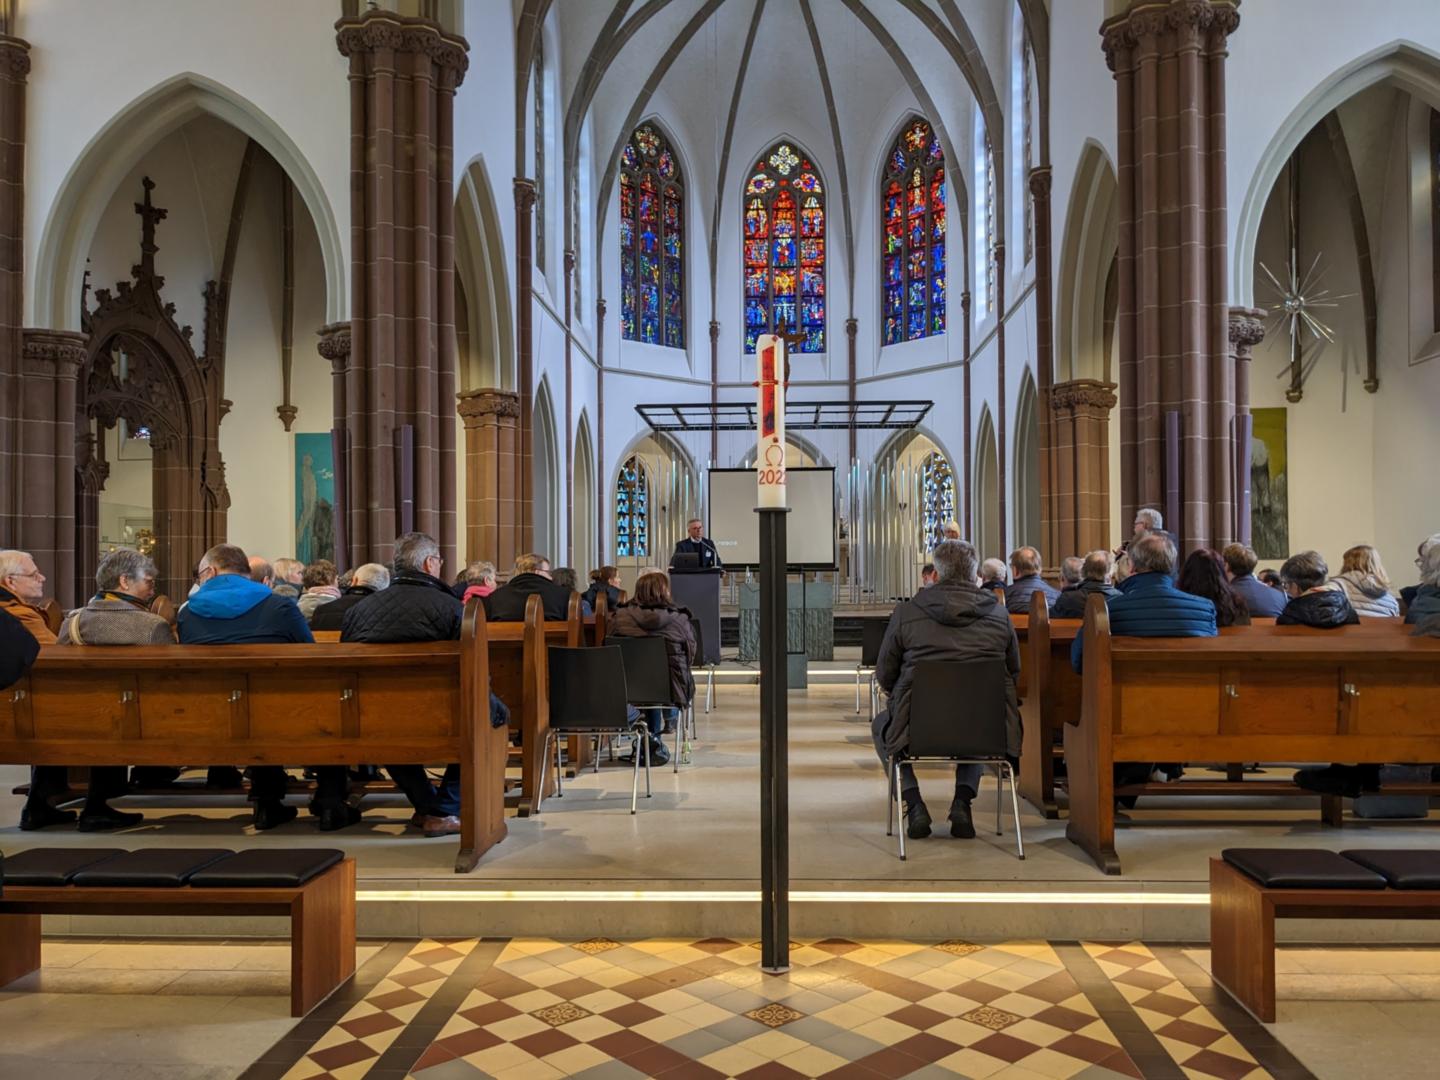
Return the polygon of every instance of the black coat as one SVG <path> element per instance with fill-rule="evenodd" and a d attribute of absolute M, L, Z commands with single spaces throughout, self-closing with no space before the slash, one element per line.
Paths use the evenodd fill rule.
<path fill-rule="evenodd" d="M 596 603 L 602 587 L 607 599 L 607 610 L 613 613 L 620 605 L 620 590 L 606 583 L 592 582 L 586 592 L 582 594 L 582 601 L 590 606 L 592 613 L 596 607 Z"/>
<path fill-rule="evenodd" d="M 1323 588 L 1306 592 L 1290 600 L 1276 620 L 1276 625 L 1301 625 L 1322 629 L 1330 629 L 1349 624 L 1358 624 L 1360 620 L 1344 592 L 1338 588 Z"/>
<path fill-rule="evenodd" d="M 544 619 L 550 621 L 563 621 L 568 618 L 568 606 L 572 591 L 537 573 L 521 573 L 484 598 L 487 620 L 497 622 L 507 621 L 523 622 L 529 595 L 540 595 L 542 602 Z"/>
<path fill-rule="evenodd" d="M 1119 590 L 1105 582 L 1086 579 L 1072 589 L 1063 590 L 1050 607 L 1049 615 L 1051 619 L 1079 619 L 1084 617 L 1084 611 L 1090 595 L 1097 593 L 1104 596 L 1108 605 L 1110 599 L 1122 595 Z"/>
<path fill-rule="evenodd" d="M 394 643 L 445 640 L 459 640 L 463 606 L 443 581 L 419 571 L 401 570 L 394 575 L 390 587 L 363 598 L 344 615 L 341 638 L 343 642 Z"/>
<path fill-rule="evenodd" d="M 344 617 L 349 611 L 367 597 L 374 594 L 377 590 L 369 585 L 352 585 L 344 591 L 340 597 L 318 607 L 310 617 L 309 622 L 312 631 L 337 631 L 342 629 Z"/>
<path fill-rule="evenodd" d="M 669 607 L 643 607 L 635 603 L 626 603 L 615 612 L 608 633 L 618 637 L 661 637 L 666 641 L 671 687 L 672 701 L 677 704 L 693 700 L 695 688 L 690 666 L 696 657 L 697 646 L 688 610 Z"/>
<path fill-rule="evenodd" d="M 890 697 L 888 708 L 876 716 L 875 731 L 882 734 L 887 751 L 892 754 L 907 749 L 911 690 L 917 661 L 968 661 L 1003 658 L 1010 673 L 1006 693 L 1009 752 L 1018 758 L 1021 746 L 1021 729 L 1015 685 L 1020 669 L 1018 641 L 1010 619 L 996 593 L 964 583 L 937 583 L 897 606 L 887 627 L 876 668 L 877 681 Z"/>
<path fill-rule="evenodd" d="M 0 689 L 8 688 L 19 680 L 34 663 L 40 648 L 38 641 L 21 622 L 7 612 L 0 611 Z"/>

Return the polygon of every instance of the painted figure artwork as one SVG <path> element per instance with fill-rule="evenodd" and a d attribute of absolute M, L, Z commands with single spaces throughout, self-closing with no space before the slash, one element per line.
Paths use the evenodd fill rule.
<path fill-rule="evenodd" d="M 334 473 L 331 438 L 329 432 L 295 434 L 296 485 L 296 558 L 307 564 L 319 559 L 333 560 L 335 555 L 334 504 Z"/>
<path fill-rule="evenodd" d="M 1254 408 L 1251 465 L 1252 546 L 1260 559 L 1283 559 L 1289 556 L 1288 520 L 1287 409 L 1279 408 Z"/>

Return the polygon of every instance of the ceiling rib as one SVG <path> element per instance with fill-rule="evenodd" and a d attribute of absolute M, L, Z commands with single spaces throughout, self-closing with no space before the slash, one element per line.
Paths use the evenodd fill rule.
<path fill-rule="evenodd" d="M 728 166 L 735 126 L 737 120 L 742 88 L 747 75 L 754 44 L 767 0 L 756 0 L 731 98 L 718 169 L 718 180 L 710 230 L 709 257 L 712 314 L 716 309 L 718 282 L 718 239 L 724 191 L 726 187 Z"/>
<path fill-rule="evenodd" d="M 847 315 L 853 318 L 856 274 L 855 257 L 855 234 L 843 143 L 833 91 L 823 50 L 809 0 L 800 0 L 800 6 L 810 40 L 826 106 L 837 162 L 837 173 L 845 225 L 845 242 L 847 277 Z"/>

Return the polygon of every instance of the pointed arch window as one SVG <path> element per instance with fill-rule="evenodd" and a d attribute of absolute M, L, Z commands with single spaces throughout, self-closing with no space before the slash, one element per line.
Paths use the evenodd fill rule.
<path fill-rule="evenodd" d="M 825 334 L 826 316 L 825 261 L 826 220 L 824 187 L 815 166 L 787 142 L 779 142 L 758 159 L 745 185 L 743 226 L 745 353 L 754 353 L 760 334 L 804 334 L 799 353 L 823 353 L 826 348 Z"/>
<path fill-rule="evenodd" d="M 977 308 L 981 316 L 994 314 L 996 299 L 996 248 L 997 240 L 995 206 L 995 173 L 994 158 L 989 136 L 982 123 L 977 119 L 974 144 L 974 170 L 977 178 L 975 196 L 975 219 L 977 226 L 974 232 L 975 251 L 974 274 Z"/>
<path fill-rule="evenodd" d="M 622 151 L 620 181 L 620 230 L 622 305 L 621 325 L 623 339 L 676 348 L 685 347 L 684 272 L 684 187 L 678 158 L 663 133 L 649 122 L 638 127 Z"/>
<path fill-rule="evenodd" d="M 617 557 L 646 557 L 649 552 L 648 540 L 649 536 L 648 477 L 644 463 L 637 455 L 633 455 L 624 463 L 617 481 L 615 510 L 617 526 Z"/>
<path fill-rule="evenodd" d="M 908 122 L 891 149 L 882 177 L 882 304 L 884 345 L 889 345 L 945 332 L 946 322 L 946 190 L 944 153 L 938 137 L 928 122 L 916 116 Z"/>
<path fill-rule="evenodd" d="M 944 539 L 944 529 L 947 523 L 956 519 L 955 504 L 955 486 L 953 472 L 946 458 L 937 451 L 932 451 L 922 461 L 921 469 L 923 500 L 923 527 L 927 548 L 932 548 Z"/>

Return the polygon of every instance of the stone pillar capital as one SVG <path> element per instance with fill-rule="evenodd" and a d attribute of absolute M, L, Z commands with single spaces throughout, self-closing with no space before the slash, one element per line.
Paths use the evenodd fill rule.
<path fill-rule="evenodd" d="M 23 331 L 23 358 L 25 374 L 53 377 L 63 379 L 76 377 L 87 355 L 87 335 L 77 332 L 26 327 Z"/>
<path fill-rule="evenodd" d="M 26 40 L 0 33 L 0 78 L 23 83 L 29 74 L 31 66 L 29 51 L 31 46 Z"/>
<path fill-rule="evenodd" d="M 423 18 L 404 16 L 378 9 L 372 9 L 359 16 L 344 17 L 336 22 L 337 47 L 342 56 L 349 58 L 385 53 L 397 53 L 428 57 L 436 70 L 436 85 L 440 90 L 452 92 L 460 85 L 468 68 L 468 42 L 462 37 L 446 33 L 437 23 Z"/>
<path fill-rule="evenodd" d="M 317 350 L 322 357 L 330 361 L 333 373 L 342 373 L 346 367 L 351 353 L 351 322 L 345 321 L 324 325 L 318 331 Z"/>
<path fill-rule="evenodd" d="M 528 214 L 533 211 L 537 198 L 537 188 L 534 180 L 526 177 L 516 177 L 513 181 L 513 189 L 516 208 L 522 213 Z"/>
<path fill-rule="evenodd" d="M 717 342 L 720 334 L 721 326 L 720 321 L 712 319 L 708 324 L 710 340 L 713 343 Z"/>
<path fill-rule="evenodd" d="M 1047 200 L 1051 192 L 1052 180 L 1052 168 L 1048 165 L 1035 166 L 1030 170 L 1028 182 L 1031 195 L 1037 200 Z"/>
<path fill-rule="evenodd" d="M 845 330 L 847 337 L 854 339 L 858 331 L 858 319 L 852 316 L 846 319 L 845 324 Z"/>
<path fill-rule="evenodd" d="M 483 388 L 463 392 L 457 395 L 457 410 L 467 429 L 508 420 L 512 424 L 519 419 L 521 412 L 519 395 L 513 392 L 492 388 Z"/>
<path fill-rule="evenodd" d="M 1232 306 L 1229 310 L 1228 337 L 1237 358 L 1250 360 L 1252 348 L 1263 340 L 1265 329 L 1264 320 L 1267 314 L 1263 309 Z"/>
<path fill-rule="evenodd" d="M 1050 391 L 1051 408 L 1055 411 L 1078 410 L 1091 410 L 1107 414 L 1117 405 L 1116 384 L 1090 379 L 1077 379 L 1055 384 Z"/>

